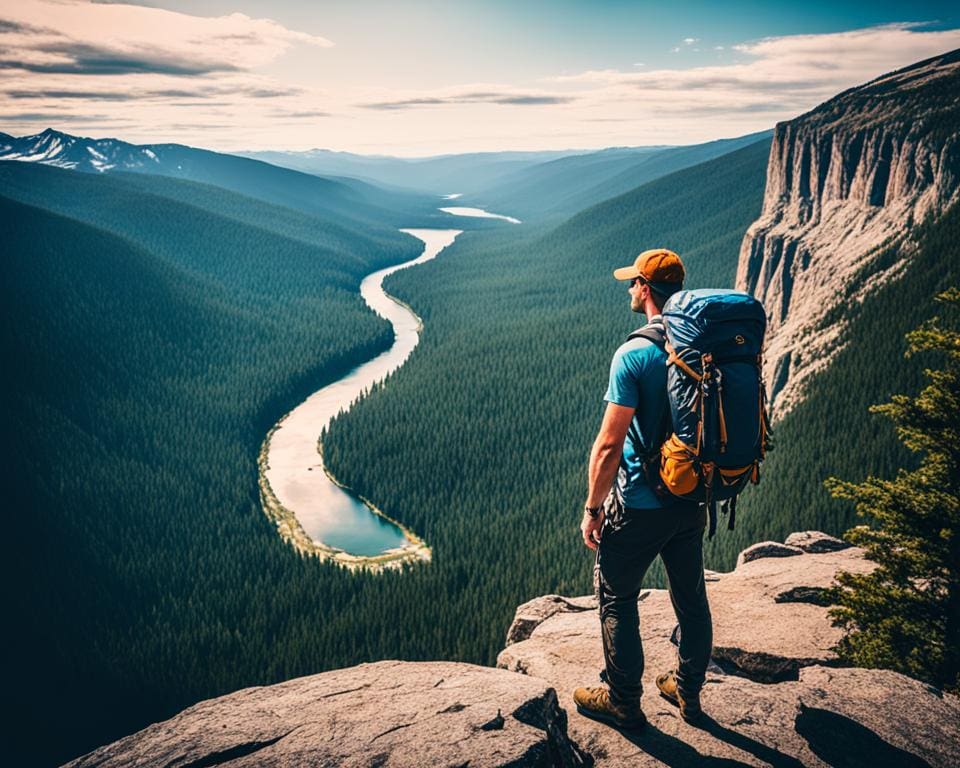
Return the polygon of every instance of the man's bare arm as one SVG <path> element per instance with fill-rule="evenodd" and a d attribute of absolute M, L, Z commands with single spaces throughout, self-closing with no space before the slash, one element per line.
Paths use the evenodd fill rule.
<path fill-rule="evenodd" d="M 590 507 L 598 507 L 602 505 L 612 485 L 618 470 L 624 443 L 635 409 L 608 402 L 602 424 L 592 449 L 588 469 L 588 477 L 589 485 L 586 505 Z M 580 527 L 584 545 L 596 550 L 603 524 L 603 513 L 593 519 L 585 510 Z"/>
<path fill-rule="evenodd" d="M 608 403 L 600 429 L 592 448 L 588 471 L 589 487 L 586 505 L 593 507 L 601 505 L 605 499 L 616 476 L 622 454 L 624 443 L 635 409 L 613 403 Z"/>

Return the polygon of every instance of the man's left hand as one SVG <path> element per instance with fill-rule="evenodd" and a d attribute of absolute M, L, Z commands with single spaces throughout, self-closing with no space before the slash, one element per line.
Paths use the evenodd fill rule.
<path fill-rule="evenodd" d="M 587 513 L 584 514 L 580 527 L 584 543 L 588 548 L 596 550 L 600 539 L 602 526 L 604 521 L 604 512 L 602 509 L 598 516 L 593 518 Z"/>

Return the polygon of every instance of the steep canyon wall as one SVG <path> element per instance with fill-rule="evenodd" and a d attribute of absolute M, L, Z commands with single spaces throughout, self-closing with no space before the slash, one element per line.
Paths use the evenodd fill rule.
<path fill-rule="evenodd" d="M 827 365 L 838 350 L 855 340 L 845 337 L 845 308 L 879 285 L 902 273 L 909 263 L 911 230 L 929 216 L 938 216 L 957 200 L 960 175 L 960 50 L 882 77 L 837 96 L 806 115 L 776 126 L 769 160 L 765 196 L 760 218 L 749 227 L 741 247 L 736 285 L 764 302 L 769 321 L 764 370 L 775 418 L 783 417 L 802 397 L 807 378 Z M 896 258 L 883 258 L 889 248 L 897 248 Z"/>

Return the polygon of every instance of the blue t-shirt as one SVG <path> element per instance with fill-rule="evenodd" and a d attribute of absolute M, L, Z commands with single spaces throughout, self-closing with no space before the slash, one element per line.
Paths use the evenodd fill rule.
<path fill-rule="evenodd" d="M 649 340 L 638 338 L 627 341 L 618 348 L 611 363 L 609 383 L 605 398 L 608 402 L 636 409 L 625 440 L 616 485 L 625 506 L 640 509 L 660 508 L 664 505 L 648 485 L 642 465 L 642 459 L 660 427 L 664 409 L 668 407 L 666 388 L 666 353 Z M 655 316 L 649 323 L 661 323 L 660 316 Z"/>

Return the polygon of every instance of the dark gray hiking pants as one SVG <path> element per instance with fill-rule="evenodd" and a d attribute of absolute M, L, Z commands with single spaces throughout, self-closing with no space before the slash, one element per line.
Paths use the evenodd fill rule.
<path fill-rule="evenodd" d="M 606 676 L 612 701 L 617 704 L 631 704 L 640 701 L 644 658 L 639 631 L 638 596 L 644 576 L 656 556 L 661 556 L 668 577 L 670 597 L 681 629 L 677 668 L 677 679 L 680 690 L 688 694 L 698 694 L 703 684 L 712 649 L 712 625 L 705 587 L 703 569 L 703 534 L 706 523 L 706 509 L 686 502 L 663 508 L 643 510 L 622 507 L 613 493 L 605 505 L 606 517 L 597 551 L 595 581 L 599 603 Z"/>

